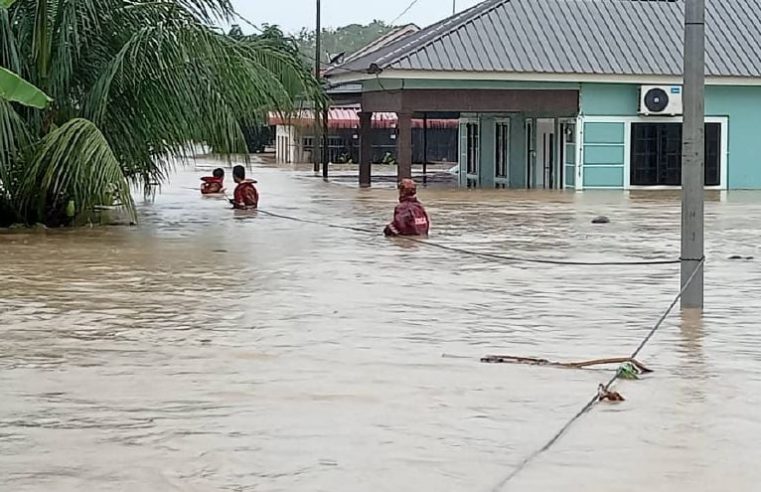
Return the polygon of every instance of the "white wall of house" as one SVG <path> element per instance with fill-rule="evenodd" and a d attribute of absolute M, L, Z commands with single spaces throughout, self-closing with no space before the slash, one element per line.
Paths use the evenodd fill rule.
<path fill-rule="evenodd" d="M 301 128 L 291 125 L 277 125 L 276 130 L 275 146 L 276 154 L 276 161 L 279 163 L 292 163 L 309 162 L 311 156 L 309 152 L 303 152 L 303 133 Z"/>

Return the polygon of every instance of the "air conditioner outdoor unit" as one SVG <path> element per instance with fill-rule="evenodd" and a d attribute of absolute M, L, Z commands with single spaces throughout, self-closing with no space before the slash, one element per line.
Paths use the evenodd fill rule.
<path fill-rule="evenodd" d="M 643 115 L 650 115 L 655 116 L 659 115 L 666 116 L 674 116 L 683 114 L 682 86 L 641 86 L 640 93 L 640 104 L 639 113 Z"/>

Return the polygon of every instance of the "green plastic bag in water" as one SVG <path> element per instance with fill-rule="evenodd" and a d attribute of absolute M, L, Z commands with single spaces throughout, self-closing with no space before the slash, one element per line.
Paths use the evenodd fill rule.
<path fill-rule="evenodd" d="M 620 366 L 618 370 L 618 378 L 626 380 L 635 380 L 639 379 L 639 371 L 632 363 L 628 362 Z"/>

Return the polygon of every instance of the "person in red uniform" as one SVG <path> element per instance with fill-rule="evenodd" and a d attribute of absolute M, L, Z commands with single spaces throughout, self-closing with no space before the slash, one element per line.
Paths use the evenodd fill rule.
<path fill-rule="evenodd" d="M 234 194 L 234 198 L 230 201 L 234 208 L 240 210 L 253 210 L 258 207 L 259 197 L 258 191 L 254 185 L 257 181 L 245 178 L 245 167 L 238 165 L 233 168 L 233 178 L 237 185 Z"/>
<path fill-rule="evenodd" d="M 414 181 L 410 179 L 404 179 L 399 184 L 399 203 L 395 208 L 393 221 L 385 227 L 384 234 L 387 236 L 428 236 L 430 225 L 429 217 L 424 207 L 418 200 L 416 196 L 416 185 Z"/>
<path fill-rule="evenodd" d="M 214 194 L 219 194 L 224 192 L 224 169 L 218 168 L 213 171 L 213 175 L 210 177 L 205 177 L 201 178 L 202 183 L 201 188 L 201 192 L 203 195 Z"/>

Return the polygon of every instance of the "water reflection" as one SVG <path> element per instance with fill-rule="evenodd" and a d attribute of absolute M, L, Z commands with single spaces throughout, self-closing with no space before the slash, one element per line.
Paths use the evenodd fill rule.
<path fill-rule="evenodd" d="M 3 261 L 0 265 L 0 489 L 17 491 L 228 490 L 309 491 L 487 490 L 554 432 L 593 394 L 606 373 L 478 364 L 477 358 L 492 352 L 570 360 L 620 356 L 634 349 L 678 290 L 678 267 L 593 269 L 493 263 L 380 236 L 396 200 L 392 183 L 366 191 L 313 178 L 306 173 L 256 168 L 263 206 L 274 212 L 380 231 L 378 236 L 286 221 L 261 214 L 239 221 L 223 201 L 201 200 L 193 190 L 201 173 L 179 173 L 154 204 L 141 206 L 142 227 L 0 234 Z M 748 218 L 761 213 L 761 196 L 746 193 L 707 203 L 707 311 L 703 322 L 673 315 L 641 357 L 656 373 L 643 381 L 620 383 L 626 405 L 599 407 L 512 484 L 508 490 L 753 490 L 761 477 L 752 443 L 761 439 L 761 423 L 755 417 L 761 392 L 761 335 L 756 329 L 761 280 L 758 262 L 728 262 L 729 255 L 755 251 L 759 229 Z M 664 194 L 483 192 L 453 190 L 433 185 L 420 193 L 433 218 L 432 241 L 504 255 L 564 258 L 586 261 L 678 256 L 679 202 Z M 613 221 L 602 228 L 589 222 L 602 213 Z"/>

